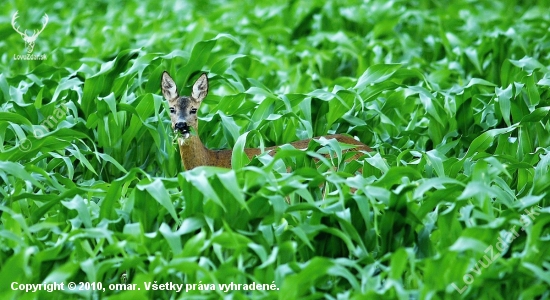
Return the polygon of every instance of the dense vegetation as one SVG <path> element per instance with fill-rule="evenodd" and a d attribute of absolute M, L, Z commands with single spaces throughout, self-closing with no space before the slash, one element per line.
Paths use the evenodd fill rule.
<path fill-rule="evenodd" d="M 121 299 L 247 299 L 548 299 L 550 279 L 550 174 L 550 14 L 548 1 L 356 1 L 352 0 L 206 1 L 81 1 L 70 4 L 57 0 L 36 1 L 32 7 L 18 0 L 5 0 L 0 25 L 0 289 L 1 299 L 98 298 Z M 160 75 L 167 69 L 187 95 L 198 74 L 208 73 L 211 89 L 200 111 L 199 135 L 210 149 L 235 149 L 232 170 L 210 167 L 184 172 L 171 132 L 167 106 L 160 92 Z M 264 154 L 248 162 L 242 148 L 277 145 L 331 133 L 348 133 L 376 150 L 352 162 L 341 144 L 320 139 L 303 152 L 284 145 L 275 157 Z M 33 55 L 47 55 L 46 60 L 21 60 L 26 45 L 10 24 L 14 11 L 19 11 L 18 25 L 30 35 L 48 15 L 49 23 L 37 38 Z M 13 290 L 22 284 L 65 283 L 64 292 Z M 267 284 L 275 290 L 223 290 L 221 284 Z M 184 291 L 152 290 L 154 284 L 184 284 Z M 68 290 L 68 282 L 89 282 L 88 290 Z M 112 290 L 112 284 L 133 284 L 141 290 Z"/>

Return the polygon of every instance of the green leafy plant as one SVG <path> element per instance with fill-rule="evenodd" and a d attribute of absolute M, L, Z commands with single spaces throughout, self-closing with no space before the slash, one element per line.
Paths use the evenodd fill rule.
<path fill-rule="evenodd" d="M 0 292 L 2 299 L 63 297 L 73 299 L 173 299 L 180 298 L 221 299 L 350 299 L 381 298 L 418 299 L 548 299 L 549 248 L 550 88 L 547 1 L 452 1 L 270 1 L 183 1 L 176 3 L 146 1 L 66 3 L 44 0 L 29 8 L 16 1 L 6 3 L 1 27 L 0 92 Z M 233 168 L 201 167 L 184 172 L 160 87 L 161 73 L 169 70 L 187 95 L 196 76 L 206 71 L 211 89 L 199 112 L 199 135 L 209 149 L 234 149 Z M 356 159 L 337 142 L 320 139 L 301 151 L 284 143 L 334 133 L 350 134 L 375 150 Z M 10 27 L 11 14 L 18 10 L 20 28 L 38 28 L 45 12 L 51 19 L 36 41 L 33 54 L 48 56 L 45 60 L 14 59 L 27 50 L 21 37 Z M 282 145 L 274 157 L 264 153 L 250 161 L 243 159 L 244 148 Z M 47 291 L 52 283 L 64 283 L 63 291 Z"/>

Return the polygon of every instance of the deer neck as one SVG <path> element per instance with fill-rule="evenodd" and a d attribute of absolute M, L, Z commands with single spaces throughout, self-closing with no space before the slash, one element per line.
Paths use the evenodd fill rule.
<path fill-rule="evenodd" d="M 179 144 L 180 151 L 180 155 L 183 162 L 186 170 L 190 170 L 196 167 L 208 165 L 208 150 L 201 141 L 198 134 L 191 134 L 184 142 Z"/>

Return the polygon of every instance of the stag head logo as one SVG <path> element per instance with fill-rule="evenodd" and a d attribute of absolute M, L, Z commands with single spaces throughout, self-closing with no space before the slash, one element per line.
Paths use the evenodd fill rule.
<path fill-rule="evenodd" d="M 32 53 L 34 48 L 35 42 L 38 36 L 45 28 L 47 24 L 49 19 L 47 14 L 44 15 L 44 17 L 42 29 L 38 30 L 33 30 L 33 34 L 30 36 L 26 34 L 27 30 L 26 30 L 22 32 L 19 30 L 19 26 L 16 27 L 16 20 L 19 16 L 18 17 L 18 12 L 16 11 L 12 18 L 12 23 L 11 21 L 12 26 L 16 32 L 20 34 L 24 41 L 27 48 L 27 53 L 30 54 Z"/>

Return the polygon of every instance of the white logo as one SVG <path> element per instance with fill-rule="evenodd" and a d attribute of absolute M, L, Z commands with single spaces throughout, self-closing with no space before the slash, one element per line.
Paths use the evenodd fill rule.
<path fill-rule="evenodd" d="M 44 15 L 43 25 L 41 29 L 39 30 L 33 30 L 33 34 L 30 36 L 26 34 L 27 30 L 26 30 L 22 32 L 19 30 L 20 25 L 16 27 L 16 20 L 19 16 L 18 17 L 18 12 L 16 11 L 12 18 L 12 23 L 11 21 L 12 26 L 16 32 L 20 34 L 24 41 L 27 48 L 27 52 L 29 56 L 33 52 L 34 48 L 35 42 L 38 36 L 45 28 L 47 24 L 49 19 L 47 14 Z"/>

